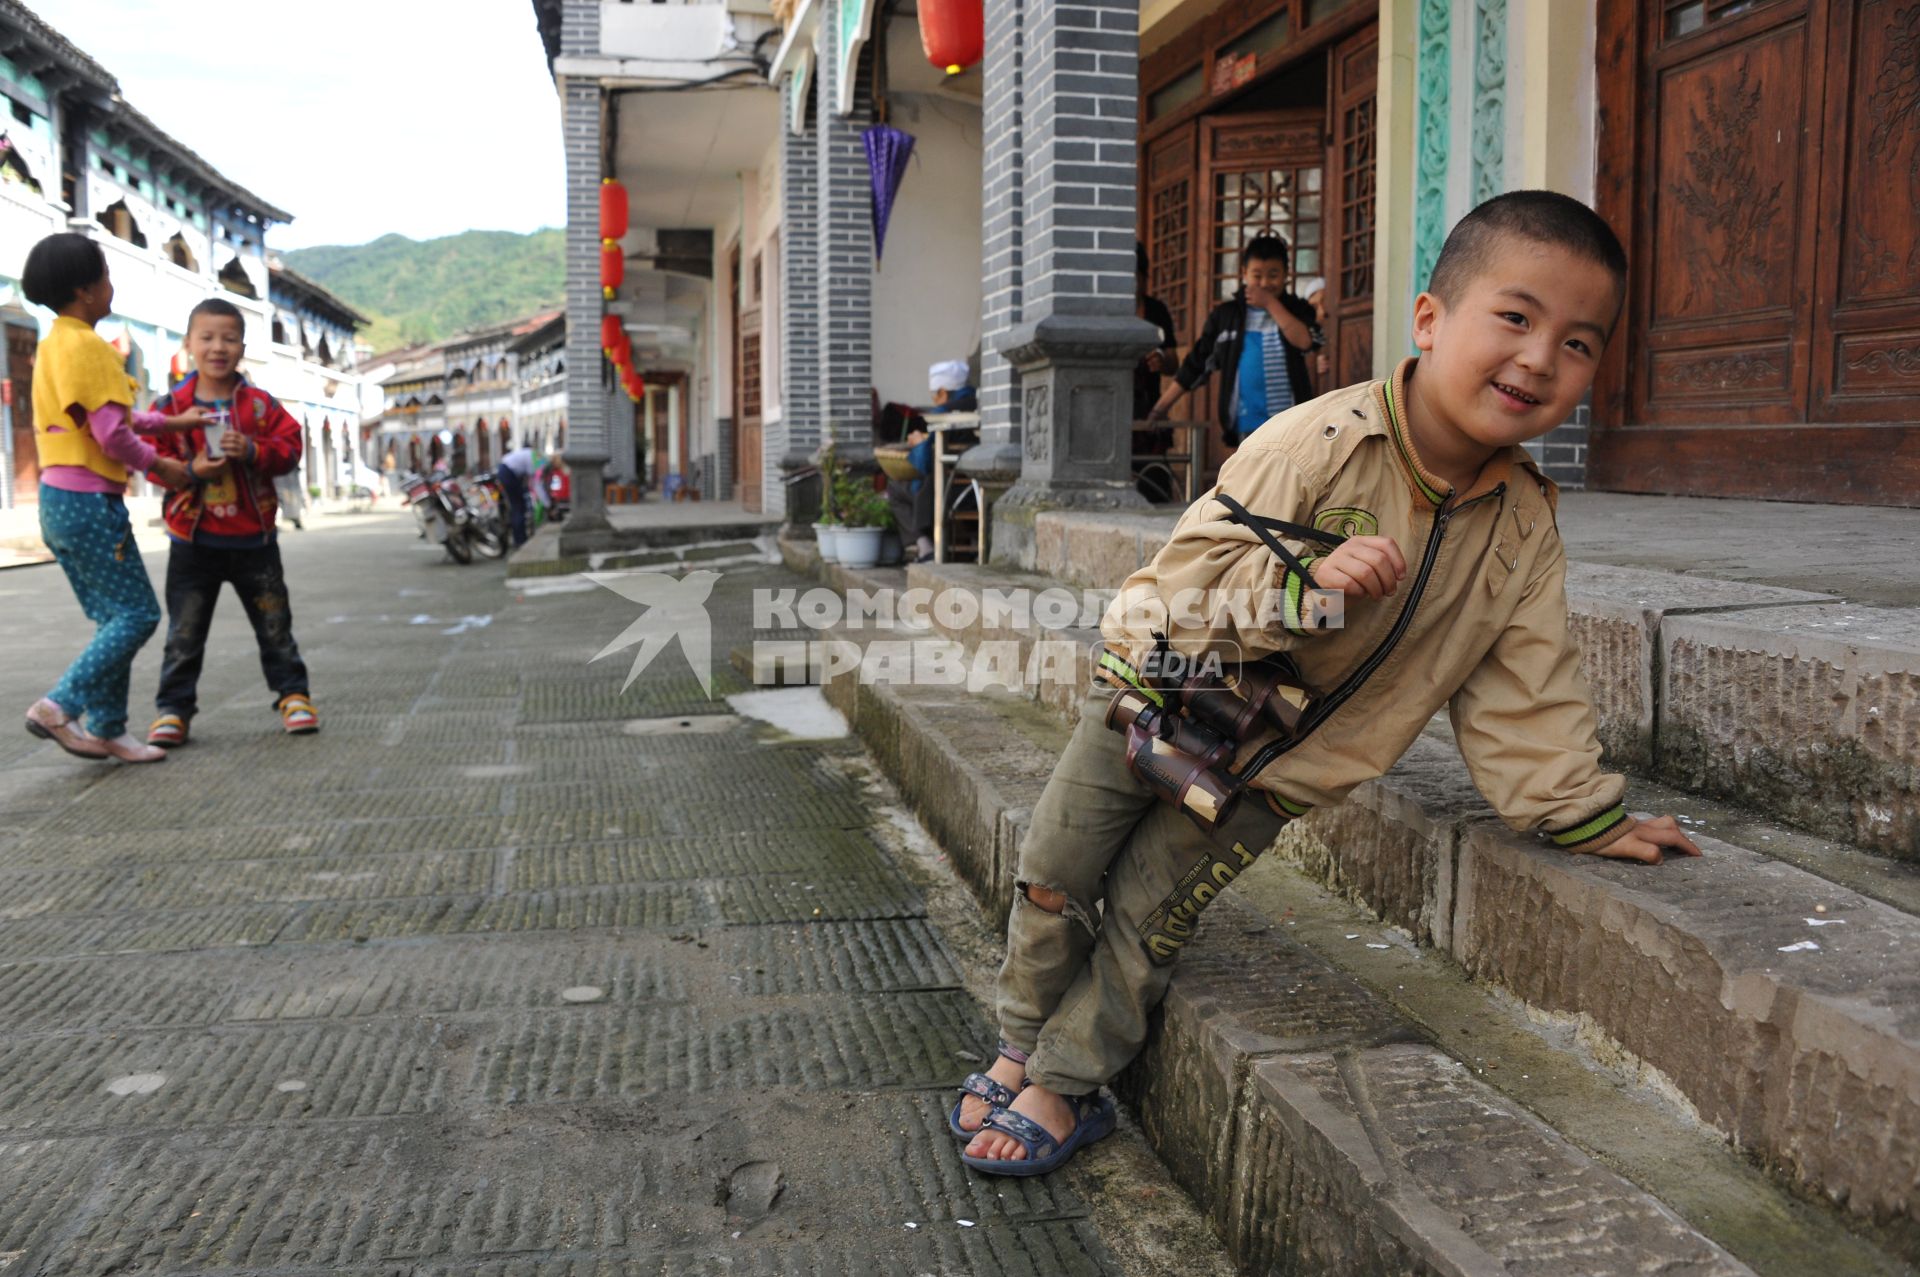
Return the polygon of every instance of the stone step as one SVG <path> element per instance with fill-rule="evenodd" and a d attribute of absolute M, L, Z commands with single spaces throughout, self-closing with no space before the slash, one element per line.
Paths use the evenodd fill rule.
<path fill-rule="evenodd" d="M 1658 870 L 1567 857 L 1505 830 L 1481 800 L 1449 740 L 1421 739 L 1394 773 L 1360 788 L 1342 808 L 1316 813 L 1283 834 L 1281 853 L 1315 879 L 1547 1016 L 1579 1022 L 1776 1173 L 1783 1180 L 1841 1203 L 1868 1226 L 1890 1230 L 1919 1255 L 1912 1200 L 1920 1179 L 1920 1022 L 1905 1010 L 1920 979 L 1888 976 L 1889 961 L 1909 973 L 1920 936 L 1920 875 L 1907 866 L 1800 835 L 1733 809 L 1638 785 L 1635 808 L 1701 812 L 1689 825 L 1709 852 L 1702 861 L 1674 861 Z M 957 592 L 1046 587 L 1045 578 L 951 564 L 909 570 L 919 588 Z M 1017 845 L 1017 830 L 995 829 L 991 862 L 970 867 L 949 847 L 963 876 L 992 884 L 992 907 L 1004 915 L 1005 880 Z M 905 707 L 876 721 L 913 723 L 917 700 L 980 720 L 992 706 L 962 689 L 911 689 Z M 982 606 L 945 613 L 976 618 L 966 625 L 934 623 L 930 633 L 958 644 L 1019 640 L 1009 623 L 988 624 Z M 1027 760 L 1018 771 L 1037 794 L 1047 763 Z M 899 739 L 863 728 L 872 742 Z"/>
<path fill-rule="evenodd" d="M 1621 764 L 1698 793 L 1734 800 L 1803 829 L 1897 859 L 1920 863 L 1920 656 L 1920 609 L 1850 605 L 1828 594 L 1578 561 L 1568 568 L 1569 606 L 1609 755 Z M 1036 516 L 1036 572 L 1041 578 L 1083 588 L 1112 589 L 1154 556 L 1172 530 L 1173 516 L 1051 512 Z"/>
<path fill-rule="evenodd" d="M 1149 1137 L 1249 1271 L 1513 1273 L 1688 1273 L 1903 1272 L 1901 1265 L 1847 1232 L 1832 1214 L 1790 1199 L 1721 1141 L 1648 1091 L 1595 1066 L 1566 1067 L 1565 1053 L 1540 1047 L 1525 1017 L 1436 956 L 1398 939 L 1276 857 L 1268 857 L 1213 906 L 1181 962 L 1148 1049 L 1115 1087 L 1134 1106 Z M 1014 851 L 1067 729 L 1015 695 L 872 684 L 845 676 L 827 683 L 827 696 L 848 718 L 996 922 L 1006 917 Z M 1630 1147 L 1582 1149 L 1489 1082 L 1485 1068 L 1442 1050 L 1422 1021 L 1472 1023 L 1488 1041 L 1533 1040 L 1553 1102 L 1575 1096 L 1599 1132 L 1631 1132 Z M 1341 966 L 1340 948 L 1378 960 L 1389 948 L 1402 969 L 1364 978 Z M 1437 982 L 1450 992 L 1424 1015 L 1406 1002 Z M 1660 1199 L 1669 1184 L 1694 1217 L 1691 1223 Z M 1342 939 L 1364 928 L 1384 940 L 1367 949 Z M 1265 911 L 1235 900 L 1252 880 Z M 1514 1073 L 1526 1067 L 1524 1049 L 1509 1055 Z"/>

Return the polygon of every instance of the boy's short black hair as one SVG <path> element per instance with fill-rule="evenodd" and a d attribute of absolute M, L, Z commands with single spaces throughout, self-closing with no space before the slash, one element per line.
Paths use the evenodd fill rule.
<path fill-rule="evenodd" d="M 29 252 L 21 274 L 22 291 L 30 302 L 57 311 L 71 303 L 78 291 L 99 281 L 107 272 L 106 257 L 100 246 L 86 235 L 70 232 L 51 234 L 37 242 Z"/>
<path fill-rule="evenodd" d="M 1609 225 L 1584 203 L 1560 193 L 1543 190 L 1518 190 L 1495 196 L 1472 210 L 1450 231 L 1431 274 L 1427 290 L 1451 305 L 1470 282 L 1488 269 L 1504 238 L 1515 237 L 1561 248 L 1606 268 L 1613 277 L 1621 300 L 1625 297 L 1627 258 L 1622 245 Z"/>
<path fill-rule="evenodd" d="M 203 315 L 213 315 L 232 319 L 241 324 L 243 336 L 245 324 L 244 316 L 237 306 L 223 298 L 209 297 L 194 306 L 188 315 L 188 328 L 190 332 L 194 320 Z"/>
<path fill-rule="evenodd" d="M 1256 237 L 1246 243 L 1242 251 L 1242 269 L 1251 262 L 1261 260 L 1276 260 L 1286 263 L 1290 260 L 1291 249 L 1287 240 L 1279 235 L 1263 234 Z"/>

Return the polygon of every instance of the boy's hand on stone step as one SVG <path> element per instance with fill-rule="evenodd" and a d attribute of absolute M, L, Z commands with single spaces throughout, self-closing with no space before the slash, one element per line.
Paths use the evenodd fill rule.
<path fill-rule="evenodd" d="M 1691 856 L 1701 856 L 1702 852 L 1679 827 L 1673 816 L 1668 815 L 1640 820 L 1628 817 L 1627 833 L 1593 852 L 1575 854 L 1592 854 L 1603 858 L 1636 860 L 1644 863 L 1657 864 L 1663 861 L 1663 847 Z"/>

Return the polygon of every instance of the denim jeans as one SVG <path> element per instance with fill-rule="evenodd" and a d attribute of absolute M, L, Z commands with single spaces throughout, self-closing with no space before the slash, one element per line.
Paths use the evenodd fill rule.
<path fill-rule="evenodd" d="M 190 720 L 197 709 L 197 683 L 204 663 L 205 645 L 222 585 L 233 585 L 257 639 L 262 671 L 277 701 L 287 695 L 309 693 L 308 675 L 292 633 L 290 604 L 277 542 L 250 548 L 211 547 L 175 541 L 171 547 L 165 588 L 168 616 L 168 633 L 156 705 L 160 713 L 173 713 Z"/>
<path fill-rule="evenodd" d="M 1041 795 L 1021 847 L 1004 961 L 995 992 L 1001 1040 L 1028 1055 L 1027 1077 L 1062 1094 L 1089 1094 L 1121 1072 L 1145 1043 L 1150 1013 L 1164 997 L 1171 977 L 1171 961 L 1201 910 L 1236 873 L 1269 848 L 1288 819 L 1274 810 L 1259 791 L 1247 791 L 1231 819 L 1210 834 L 1154 794 L 1126 768 L 1124 737 L 1103 724 L 1111 690 L 1095 690 L 1086 702 L 1078 725 Z M 1028 884 L 1064 894 L 1063 912 L 1046 911 L 1025 895 Z"/>
<path fill-rule="evenodd" d="M 515 549 L 524 544 L 528 538 L 527 526 L 529 493 L 527 478 L 502 463 L 496 470 L 495 478 L 508 505 L 512 544 Z"/>
<path fill-rule="evenodd" d="M 159 624 L 160 610 L 135 541 L 124 500 L 118 495 L 72 491 L 41 485 L 39 511 L 42 537 L 65 573 L 86 617 L 97 625 L 94 638 L 47 695 L 70 716 L 84 721 L 92 732 L 109 740 L 125 733 L 130 667 L 135 655 Z"/>

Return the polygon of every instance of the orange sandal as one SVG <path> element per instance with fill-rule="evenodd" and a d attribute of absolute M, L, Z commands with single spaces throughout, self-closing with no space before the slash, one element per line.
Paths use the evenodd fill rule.
<path fill-rule="evenodd" d="M 147 744 L 168 749 L 184 745 L 188 742 L 189 728 L 187 721 L 178 714 L 166 713 L 156 718 L 150 726 L 147 736 Z"/>
<path fill-rule="evenodd" d="M 281 699 L 276 706 L 282 718 L 284 730 L 290 734 L 310 734 L 319 731 L 319 722 L 315 708 L 309 698 L 302 694 L 289 694 Z"/>

